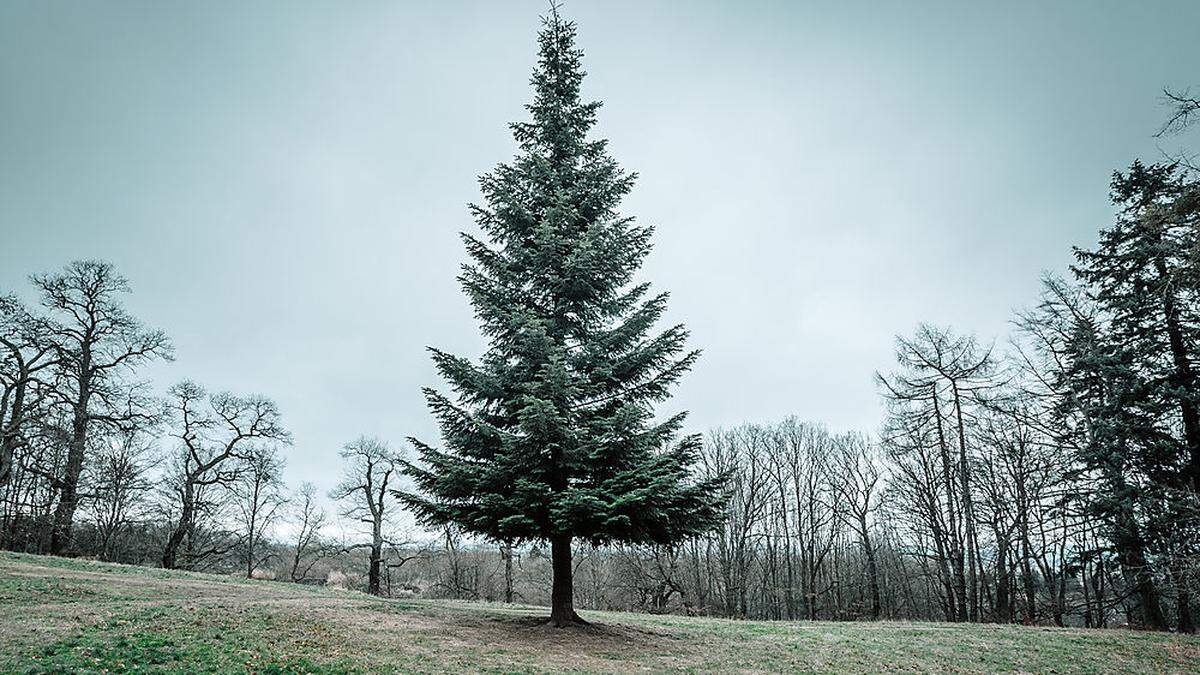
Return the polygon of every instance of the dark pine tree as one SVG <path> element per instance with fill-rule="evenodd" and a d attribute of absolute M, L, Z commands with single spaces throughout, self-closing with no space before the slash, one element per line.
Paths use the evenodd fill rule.
<path fill-rule="evenodd" d="M 1200 246 L 1200 183 L 1191 182 L 1174 164 L 1145 165 L 1136 161 L 1127 172 L 1114 175 L 1112 198 L 1121 211 L 1114 226 L 1101 232 L 1099 245 L 1095 251 L 1077 249 L 1076 276 L 1111 315 L 1112 337 L 1128 356 L 1129 364 L 1143 376 L 1146 395 L 1136 402 L 1143 411 L 1162 420 L 1162 438 L 1148 457 L 1147 471 L 1155 481 L 1200 493 L 1200 389 L 1195 371 L 1200 330 L 1200 268 L 1196 256 Z"/>
<path fill-rule="evenodd" d="M 1194 632 L 1186 562 L 1200 553 L 1200 535 L 1196 525 L 1200 507 L 1200 382 L 1196 374 L 1200 327 L 1200 268 L 1196 257 L 1200 244 L 1200 186 L 1173 164 L 1145 165 L 1136 161 L 1127 172 L 1114 175 L 1113 198 L 1120 211 L 1115 226 L 1102 231 L 1096 250 L 1076 250 L 1075 275 L 1108 315 L 1106 347 L 1092 352 L 1106 357 L 1089 359 L 1105 388 L 1104 406 L 1094 439 L 1112 441 L 1095 445 L 1091 459 L 1095 465 L 1128 467 L 1143 479 L 1140 487 L 1128 482 L 1126 490 L 1113 492 L 1109 497 L 1125 511 L 1144 514 L 1147 540 L 1163 560 L 1175 587 L 1177 625 L 1180 632 Z"/>
<path fill-rule="evenodd" d="M 539 60 L 532 79 L 531 121 L 510 124 L 520 151 L 515 159 L 480 178 L 484 204 L 470 207 L 484 237 L 462 234 L 470 259 L 459 278 L 490 345 L 479 363 L 431 348 L 436 367 L 455 392 L 454 398 L 426 388 L 425 395 L 441 429 L 444 447 L 438 449 L 411 438 L 422 460 L 405 468 L 419 491 L 397 493 L 425 525 L 452 525 L 495 541 L 549 541 L 552 553 L 551 623 L 559 627 L 582 622 L 573 608 L 572 541 L 577 539 L 597 545 L 612 542 L 670 545 L 714 527 L 718 519 L 720 484 L 692 480 L 700 438 L 680 435 L 684 413 L 656 421 L 652 408 L 699 356 L 686 348 L 687 330 L 681 325 L 653 332 L 666 307 L 667 294 L 650 294 L 648 284 L 633 280 L 651 246 L 652 230 L 617 212 L 635 179 L 607 154 L 606 141 L 588 138 L 601 103 L 580 101 L 582 52 L 575 47 L 576 28 L 552 9 L 539 34 Z"/>
<path fill-rule="evenodd" d="M 1079 419 L 1078 428 L 1066 427 L 1078 436 L 1068 444 L 1075 447 L 1077 464 L 1070 475 L 1068 495 L 1086 506 L 1088 513 L 1102 522 L 1130 593 L 1127 614 L 1132 624 L 1147 629 L 1166 630 L 1155 571 L 1149 556 L 1155 527 L 1147 527 L 1146 506 L 1157 501 L 1140 476 L 1144 453 L 1143 440 L 1154 437 L 1155 418 L 1146 415 L 1135 402 L 1144 397 L 1145 387 L 1124 350 L 1109 337 L 1108 325 L 1099 325 L 1095 317 L 1077 313 L 1072 315 L 1072 325 L 1061 327 L 1066 349 L 1059 362 L 1058 384 L 1064 394 L 1056 408 L 1064 419 Z"/>

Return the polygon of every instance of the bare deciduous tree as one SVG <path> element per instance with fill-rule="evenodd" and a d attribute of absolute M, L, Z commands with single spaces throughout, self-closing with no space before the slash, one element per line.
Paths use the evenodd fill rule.
<path fill-rule="evenodd" d="M 1190 89 L 1175 90 L 1167 89 L 1163 93 L 1164 101 L 1171 111 L 1169 118 L 1155 135 L 1159 137 L 1180 133 L 1186 130 L 1200 118 L 1200 97 L 1193 96 Z"/>
<path fill-rule="evenodd" d="M 386 530 L 389 512 L 387 499 L 398 478 L 402 459 L 398 453 L 394 452 L 381 440 L 363 436 L 346 445 L 340 454 L 345 463 L 341 482 L 330 492 L 330 498 L 342 503 L 342 516 L 366 525 L 369 531 L 369 541 L 350 545 L 346 549 L 364 548 L 369 549 L 368 593 L 380 595 L 384 545 L 390 543 Z"/>
<path fill-rule="evenodd" d="M 119 432 L 101 439 L 91 461 L 87 476 L 91 494 L 89 502 L 98 536 L 98 556 L 103 560 L 110 560 L 118 539 L 131 520 L 141 516 L 147 504 L 147 498 L 154 486 L 150 473 L 158 462 L 155 442 L 145 429 L 132 429 Z"/>
<path fill-rule="evenodd" d="M 131 392 L 127 379 L 137 366 L 155 358 L 170 359 L 173 355 L 171 343 L 162 331 L 145 329 L 121 304 L 121 295 L 130 291 L 128 283 L 108 262 L 89 260 L 69 263 L 61 272 L 32 276 L 32 281 L 42 294 L 42 303 L 57 321 L 54 342 L 60 372 L 55 393 L 69 410 L 71 419 L 66 463 L 57 481 L 58 503 L 55 511 L 49 547 L 51 552 L 60 553 L 68 545 L 75 513 L 80 501 L 79 486 L 91 427 L 98 424 L 112 428 L 135 422 L 146 415 L 138 406 L 130 406 Z"/>
<path fill-rule="evenodd" d="M 283 461 L 275 444 L 258 444 L 251 447 L 242 459 L 238 468 L 238 477 L 230 483 L 230 490 L 233 496 L 240 528 L 241 544 L 245 573 L 248 578 L 253 577 L 255 570 L 267 564 L 274 554 L 268 543 L 268 537 L 286 502 L 283 490 L 282 473 Z"/>
<path fill-rule="evenodd" d="M 892 418 L 893 436 L 900 429 L 932 425 L 935 430 L 947 511 L 956 594 L 954 602 L 959 620 L 978 620 L 980 608 L 979 585 L 979 543 L 971 476 L 972 462 L 968 444 L 967 423 L 969 398 L 995 385 L 992 378 L 996 366 L 990 349 L 981 350 L 972 336 L 957 336 L 948 330 L 921 325 L 912 339 L 898 337 L 896 355 L 901 371 L 888 377 L 877 375 L 877 381 L 884 387 Z M 951 443 L 956 446 L 957 457 L 952 458 Z M 923 438 L 918 434 L 910 434 L 910 438 Z"/>
<path fill-rule="evenodd" d="M 35 317 L 13 296 L 0 296 L 0 485 L 8 484 L 12 474 L 14 453 L 28 432 L 29 423 L 45 412 L 45 403 L 50 390 L 38 379 L 42 372 L 57 365 L 55 346 L 48 336 L 53 332 L 48 321 Z"/>
<path fill-rule="evenodd" d="M 851 528 L 860 540 L 866 562 L 866 574 L 871 603 L 870 616 L 873 620 L 880 618 L 882 608 L 876 547 L 872 531 L 874 518 L 880 507 L 880 493 L 882 489 L 882 468 L 874 446 L 863 435 L 849 434 L 837 439 L 833 465 L 835 476 L 833 484 L 843 506 L 838 511 L 847 526 Z"/>
<path fill-rule="evenodd" d="M 321 532 L 328 522 L 328 513 L 318 504 L 316 488 L 311 482 L 304 482 L 300 487 L 293 501 L 295 508 L 294 520 L 296 527 L 296 539 L 289 568 L 289 577 L 293 582 L 300 583 L 305 581 L 313 566 L 330 550 L 322 543 Z"/>
<path fill-rule="evenodd" d="M 169 569 L 177 566 L 180 547 L 193 529 L 202 492 L 210 488 L 225 489 L 239 477 L 239 462 L 248 459 L 259 442 L 290 442 L 290 436 L 282 427 L 277 408 L 271 400 L 261 396 L 240 397 L 225 393 L 210 395 L 197 384 L 186 381 L 171 388 L 172 412 L 181 448 L 177 468 L 178 474 L 173 496 L 178 507 L 177 519 L 164 548 L 162 566 Z"/>

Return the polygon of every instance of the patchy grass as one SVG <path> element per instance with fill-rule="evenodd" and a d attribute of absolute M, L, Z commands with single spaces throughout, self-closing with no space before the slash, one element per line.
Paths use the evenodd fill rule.
<path fill-rule="evenodd" d="M 890 623 L 757 622 L 586 611 L 594 627 L 560 630 L 543 625 L 544 608 L 476 603 L 380 599 L 355 593 L 281 583 L 0 552 L 0 673 L 126 672 L 318 673 L 371 672 L 624 672 L 635 671 L 938 672 L 1177 673 L 1200 672 L 1200 638 L 1116 630 L 1096 631 L 1009 626 Z"/>

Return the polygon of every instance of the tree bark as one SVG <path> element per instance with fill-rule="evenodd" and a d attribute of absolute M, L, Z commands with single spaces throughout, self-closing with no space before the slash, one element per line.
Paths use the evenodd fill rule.
<path fill-rule="evenodd" d="M 370 555 L 368 579 L 368 593 L 377 596 L 381 594 L 381 568 L 383 556 L 384 539 L 382 534 L 383 518 L 382 503 L 377 511 L 373 506 L 374 517 L 372 543 L 370 550 Z M 380 497 L 382 501 L 382 490 Z"/>
<path fill-rule="evenodd" d="M 1192 489 L 1200 492 L 1200 413 L 1189 395 L 1193 390 L 1194 376 L 1189 355 L 1186 348 L 1181 325 L 1180 312 L 1174 295 L 1169 290 L 1164 292 L 1163 309 L 1170 350 L 1175 371 L 1173 379 L 1177 387 L 1185 393 L 1178 397 L 1184 430 L 1184 439 L 1188 449 L 1188 463 L 1186 473 L 1190 475 Z M 1155 261 L 1158 274 L 1165 285 L 1170 279 L 1164 261 L 1160 258 Z"/>
<path fill-rule="evenodd" d="M 59 555 L 66 549 L 70 540 L 74 514 L 78 505 L 78 484 L 82 471 L 86 448 L 89 417 L 88 407 L 90 400 L 90 377 L 84 375 L 80 380 L 79 399 L 74 407 L 72 426 L 72 433 L 68 448 L 68 456 L 62 479 L 58 505 L 55 511 L 50 542 L 50 554 Z M 87 371 L 90 367 L 90 358 L 84 358 L 82 367 Z"/>
<path fill-rule="evenodd" d="M 573 568 L 570 535 L 557 535 L 551 539 L 553 580 L 552 587 L 550 624 L 555 627 L 565 627 L 575 625 L 586 624 L 573 609 Z"/>
<path fill-rule="evenodd" d="M 996 573 L 996 581 L 995 604 L 993 620 L 997 622 L 1009 622 L 1012 616 L 1011 603 L 1011 580 L 1008 561 L 1009 549 L 1009 542 L 998 530 L 996 534 L 997 544 L 997 556 L 995 565 Z"/>
<path fill-rule="evenodd" d="M 380 595 L 381 591 L 381 569 L 382 553 L 380 547 L 372 546 L 370 556 L 368 583 L 368 592 L 373 595 Z"/>
<path fill-rule="evenodd" d="M 1118 519 L 1115 543 L 1118 550 L 1122 568 L 1137 601 L 1136 622 L 1140 623 L 1140 627 L 1151 630 L 1166 630 L 1167 624 L 1160 605 L 1159 594 L 1145 555 L 1144 547 L 1139 529 L 1131 514 L 1123 510 Z"/>
<path fill-rule="evenodd" d="M 180 518 L 167 541 L 162 558 L 162 568 L 167 569 L 175 569 L 177 565 L 178 550 L 191 526 L 194 515 L 194 507 L 195 499 L 191 480 L 189 476 L 183 492 Z"/>
<path fill-rule="evenodd" d="M 4 406 L 0 406 L 0 486 L 7 485 L 11 478 L 15 451 L 17 446 L 24 409 L 24 403 L 25 393 L 28 381 L 28 374 L 23 361 L 19 361 L 20 372 L 12 392 L 12 399 L 6 423 Z"/>
<path fill-rule="evenodd" d="M 957 383 L 952 381 L 952 389 L 957 422 L 958 442 L 961 468 L 959 473 L 963 504 L 963 527 L 965 534 L 965 544 L 967 551 L 967 566 L 968 572 L 966 600 L 969 620 L 974 622 L 979 620 L 978 581 L 977 574 L 977 537 L 970 481 L 970 465 L 966 445 L 966 437 L 961 398 Z"/>
<path fill-rule="evenodd" d="M 931 388 L 934 417 L 936 422 L 939 447 L 941 457 L 944 486 L 947 504 L 950 553 L 954 567 L 954 585 L 957 598 L 950 598 L 950 605 L 955 608 L 955 621 L 967 621 L 966 581 L 964 567 L 963 543 L 956 523 L 951 462 L 941 414 L 936 383 Z"/>
<path fill-rule="evenodd" d="M 252 496 L 251 512 L 249 520 L 247 543 L 246 576 L 249 579 L 253 578 L 255 556 L 256 530 L 256 523 L 258 514 L 259 494 L 260 485 L 256 482 L 253 489 Z"/>
<path fill-rule="evenodd" d="M 881 615 L 882 608 L 876 552 L 871 539 L 865 510 L 858 517 L 867 568 L 869 590 L 871 597 L 871 616 L 872 620 L 878 620 Z"/>
<path fill-rule="evenodd" d="M 510 604 L 514 601 L 513 582 L 513 545 L 512 540 L 506 540 L 502 546 L 502 553 L 504 560 L 505 582 L 504 602 Z"/>

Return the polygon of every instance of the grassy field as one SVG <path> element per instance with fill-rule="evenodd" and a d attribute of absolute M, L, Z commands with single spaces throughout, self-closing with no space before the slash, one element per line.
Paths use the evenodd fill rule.
<path fill-rule="evenodd" d="M 890 623 L 774 623 L 595 612 L 584 613 L 594 627 L 560 630 L 541 625 L 545 609 L 473 603 L 383 600 L 356 593 L 193 573 L 171 572 L 47 557 L 0 553 L 0 672 L 386 672 L 695 671 L 880 672 L 1200 672 L 1200 639 L 1148 633 L 992 626 Z"/>

